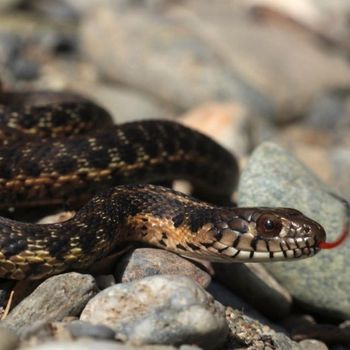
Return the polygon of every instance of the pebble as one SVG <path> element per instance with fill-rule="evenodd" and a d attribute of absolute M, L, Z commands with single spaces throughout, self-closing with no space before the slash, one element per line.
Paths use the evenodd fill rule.
<path fill-rule="evenodd" d="M 28 325 L 32 325 L 37 321 L 44 322 L 57 321 L 61 320 L 66 316 L 72 316 L 79 315 L 81 311 L 89 300 L 97 293 L 97 289 L 95 281 L 92 276 L 72 272 L 51 277 L 38 286 L 31 294 L 17 305 L 9 314 L 4 321 L 0 322 L 0 326 L 14 330 L 18 334 L 23 333 Z"/>
<path fill-rule="evenodd" d="M 290 154 L 275 144 L 269 143 L 264 143 L 255 150 L 242 173 L 238 191 L 238 206 L 278 206 L 295 208 L 317 221 L 324 226 L 329 241 L 334 240 L 341 232 L 344 221 L 344 208 L 342 203 L 329 194 L 330 190 L 313 174 Z M 348 257 L 350 253 L 350 240 L 346 240 L 342 246 L 334 250 L 322 251 L 316 256 L 306 260 L 282 262 L 266 263 L 264 267 L 290 292 L 293 297 L 306 306 L 324 314 L 338 316 L 345 319 L 350 317 L 350 275 L 347 271 L 348 267 Z"/>
<path fill-rule="evenodd" d="M 124 256 L 117 264 L 116 273 L 117 279 L 124 283 L 142 279 L 142 278 L 155 275 L 180 275 L 187 276 L 191 278 L 204 288 L 208 286 L 211 280 L 211 276 L 191 262 L 173 253 L 158 249 L 146 248 L 139 248 Z"/>
<path fill-rule="evenodd" d="M 98 339 L 112 340 L 115 336 L 115 332 L 110 328 L 106 326 L 102 325 L 95 325 L 88 322 L 78 320 L 72 322 L 68 324 L 66 328 L 74 338 L 87 337 Z"/>
<path fill-rule="evenodd" d="M 0 327 L 0 350 L 11 350 L 15 349 L 18 345 L 19 343 L 19 339 L 15 333 L 13 331 L 3 328 Z"/>
<path fill-rule="evenodd" d="M 320 341 L 313 339 L 306 339 L 299 342 L 300 349 L 303 350 L 328 350 L 328 348 L 326 344 Z"/>
<path fill-rule="evenodd" d="M 171 345 L 194 344 L 207 349 L 213 349 L 223 344 L 228 331 L 225 319 L 225 311 L 223 306 L 217 302 L 197 284 L 188 277 L 163 275 L 148 277 L 137 281 L 115 285 L 102 291 L 88 303 L 81 315 L 81 320 L 105 325 L 115 330 L 117 339 L 134 343 L 139 345 L 144 344 L 166 344 Z"/>
<path fill-rule="evenodd" d="M 262 265 L 249 263 L 245 264 L 237 263 L 231 264 L 215 264 L 214 267 L 217 279 L 249 304 L 264 315 L 272 320 L 280 320 L 285 318 L 290 312 L 292 301 L 292 299 L 288 291 L 284 288 L 266 271 Z"/>

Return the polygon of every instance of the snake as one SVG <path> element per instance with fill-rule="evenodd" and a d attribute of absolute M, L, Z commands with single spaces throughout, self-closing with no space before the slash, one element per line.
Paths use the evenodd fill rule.
<path fill-rule="evenodd" d="M 236 187 L 239 169 L 237 161 L 233 154 L 206 135 L 172 120 L 142 120 L 115 125 L 105 110 L 86 99 L 70 93 L 46 92 L 3 92 L 0 96 L 0 188 L 1 208 L 15 207 L 46 206 L 65 202 L 70 198 L 83 203 L 72 217 L 66 221 L 50 224 L 38 224 L 0 217 L 0 277 L 14 280 L 41 279 L 66 271 L 88 269 L 96 263 L 111 255 L 123 245 L 138 243 L 165 249 L 185 257 L 218 262 L 242 262 L 292 260 L 314 256 L 320 249 L 320 244 L 326 240 L 325 230 L 320 224 L 295 209 L 258 207 L 244 208 L 229 205 L 232 193 Z M 186 180 L 192 185 L 192 193 L 188 195 L 160 185 L 177 179 Z"/>

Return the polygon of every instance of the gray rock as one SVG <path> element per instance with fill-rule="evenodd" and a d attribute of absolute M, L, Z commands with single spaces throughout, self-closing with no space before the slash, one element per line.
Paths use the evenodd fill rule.
<path fill-rule="evenodd" d="M 117 338 L 124 341 L 128 340 L 136 344 L 166 344 L 171 345 L 194 344 L 207 349 L 212 349 L 221 345 L 225 341 L 228 329 L 226 324 L 224 307 L 216 301 L 198 285 L 186 276 L 164 276 L 147 277 L 138 281 L 116 285 L 102 291 L 88 303 L 81 315 L 81 320 L 106 325 L 116 331 Z"/>
<path fill-rule="evenodd" d="M 88 322 L 81 321 L 77 320 L 72 322 L 67 325 L 67 329 L 74 338 L 87 337 L 98 339 L 113 340 L 116 333 L 110 328 L 103 325 L 94 325 Z"/>
<path fill-rule="evenodd" d="M 123 257 L 121 261 L 118 261 L 116 274 L 122 282 L 131 282 L 135 280 L 139 280 L 145 277 L 157 275 L 183 275 L 191 278 L 204 288 L 208 286 L 211 280 L 210 274 L 202 270 L 191 262 L 173 253 L 162 250 L 149 248 L 141 248 L 135 250 L 130 254 Z"/>
<path fill-rule="evenodd" d="M 177 13 L 168 7 L 166 14 L 150 10 L 145 12 L 141 6 L 125 6 L 121 11 L 120 4 L 106 6 L 100 6 L 90 13 L 83 21 L 81 31 L 82 47 L 90 58 L 97 66 L 103 75 L 138 90 L 143 91 L 179 109 L 184 110 L 204 102 L 215 100 L 220 101 L 236 100 L 260 114 L 270 115 L 273 111 L 272 103 L 261 92 L 246 81 L 239 71 L 233 65 L 227 64 L 224 53 L 218 51 L 217 47 L 211 47 L 204 36 L 197 35 L 200 27 L 194 18 L 188 18 L 187 11 Z"/>
<path fill-rule="evenodd" d="M 43 322 L 58 321 L 62 320 L 65 316 L 72 316 L 79 315 L 81 311 L 89 300 L 97 293 L 97 289 L 94 278 L 91 276 L 72 272 L 51 277 L 38 286 L 33 293 L 26 298 L 13 309 L 4 321 L 0 323 L 2 327 L 8 328 L 13 330 L 20 334 L 24 332 L 26 327 L 38 321 Z"/>
<path fill-rule="evenodd" d="M 19 339 L 16 334 L 12 331 L 7 329 L 1 328 L 0 329 L 0 350 L 10 350 L 14 349 L 18 346 L 19 342 Z"/>
<path fill-rule="evenodd" d="M 266 316 L 274 320 L 283 319 L 289 314 L 292 301 L 291 297 L 287 290 L 280 285 L 260 264 L 245 264 L 235 263 L 233 264 L 215 264 L 214 268 L 218 279 L 249 304 Z"/>
<path fill-rule="evenodd" d="M 277 145 L 270 143 L 265 143 L 255 150 L 242 174 L 239 187 L 239 206 L 275 206 L 290 207 L 298 209 L 324 226 L 328 240 L 334 240 L 342 230 L 344 223 L 344 208 L 342 203 L 329 194 L 330 190 L 304 166 L 293 157 Z M 350 253 L 350 240 L 347 240 L 342 246 L 334 250 L 320 252 L 317 256 L 303 261 L 266 263 L 265 266 L 274 276 L 294 297 L 305 305 L 321 312 L 346 318 L 350 317 L 350 275 L 347 271 L 348 263 L 348 257 Z"/>

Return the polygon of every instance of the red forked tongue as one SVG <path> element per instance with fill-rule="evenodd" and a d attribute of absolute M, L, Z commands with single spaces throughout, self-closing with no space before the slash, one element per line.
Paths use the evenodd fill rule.
<path fill-rule="evenodd" d="M 320 242 L 319 247 L 319 248 L 324 249 L 332 249 L 340 245 L 345 241 L 348 236 L 349 232 L 348 228 L 345 228 L 340 235 L 335 241 L 331 242 Z"/>
<path fill-rule="evenodd" d="M 324 249 L 331 249 L 335 248 L 340 245 L 345 241 L 349 234 L 350 216 L 350 205 L 347 201 L 340 197 L 332 193 L 329 193 L 335 198 L 340 200 L 344 205 L 346 210 L 345 215 L 346 216 L 343 230 L 339 236 L 335 241 L 331 242 L 320 242 L 319 247 L 319 248 Z"/>

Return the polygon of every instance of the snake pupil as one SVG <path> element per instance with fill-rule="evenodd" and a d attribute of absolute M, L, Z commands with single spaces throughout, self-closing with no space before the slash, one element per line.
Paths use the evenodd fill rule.
<path fill-rule="evenodd" d="M 273 230 L 275 226 L 273 221 L 271 219 L 267 219 L 264 224 L 266 230 Z"/>

